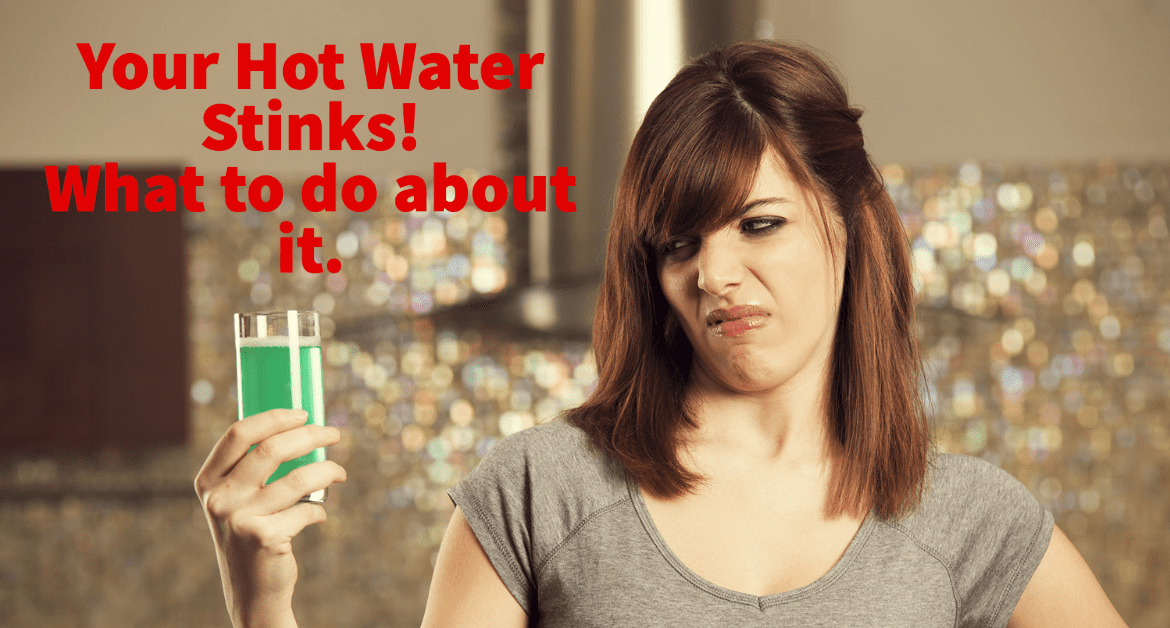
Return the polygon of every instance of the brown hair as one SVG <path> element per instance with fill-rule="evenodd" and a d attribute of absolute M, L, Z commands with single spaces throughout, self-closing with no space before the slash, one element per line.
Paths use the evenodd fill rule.
<path fill-rule="evenodd" d="M 830 231 L 827 207 L 842 220 L 846 232 L 845 273 L 826 394 L 831 449 L 836 457 L 825 514 L 862 514 L 871 507 L 886 519 L 910 512 L 920 499 L 932 443 L 919 392 L 921 368 L 916 337 L 909 247 L 899 215 L 863 145 L 859 109 L 850 106 L 840 81 L 824 61 L 802 46 L 762 41 L 738 43 L 710 52 L 682 69 L 651 105 L 635 137 L 619 182 L 592 334 L 600 381 L 587 402 L 569 413 L 567 420 L 586 431 L 596 445 L 616 458 L 638 483 L 656 495 L 673 496 L 692 490 L 703 478 L 683 466 L 678 454 L 689 428 L 696 426 L 684 399 L 692 352 L 664 296 L 657 277 L 658 250 L 673 236 L 705 233 L 729 223 L 750 192 L 765 151 L 774 150 L 797 183 L 817 198 L 826 235 Z M 838 247 L 828 238 L 834 261 L 839 259 Z"/>

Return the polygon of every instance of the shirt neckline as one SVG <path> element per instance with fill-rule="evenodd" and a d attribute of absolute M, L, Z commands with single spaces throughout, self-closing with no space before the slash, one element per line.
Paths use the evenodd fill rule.
<path fill-rule="evenodd" d="M 759 596 L 732 590 L 713 583 L 694 572 L 679 559 L 663 538 L 646 507 L 640 485 L 627 475 L 626 482 L 633 506 L 646 532 L 661 554 L 680 575 L 697 587 L 713 595 L 730 601 L 760 608 L 793 602 L 814 595 L 832 584 L 843 575 L 862 550 L 875 525 L 874 512 L 869 512 L 841 557 L 826 574 L 809 584 L 792 590 Z"/>

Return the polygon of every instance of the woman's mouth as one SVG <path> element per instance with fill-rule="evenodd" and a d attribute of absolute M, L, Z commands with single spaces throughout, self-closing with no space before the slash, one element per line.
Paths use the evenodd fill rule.
<path fill-rule="evenodd" d="M 736 337 L 766 324 L 770 319 L 770 314 L 765 310 L 755 305 L 744 305 L 723 309 L 716 309 L 708 314 L 707 319 L 708 330 L 714 337 Z"/>

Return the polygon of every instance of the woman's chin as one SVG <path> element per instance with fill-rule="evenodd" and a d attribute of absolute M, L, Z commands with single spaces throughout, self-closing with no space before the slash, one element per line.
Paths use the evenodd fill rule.
<path fill-rule="evenodd" d="M 730 392 L 739 394 L 758 395 L 770 393 L 784 388 L 793 378 L 790 372 L 751 362 L 733 364 L 719 370 L 716 380 L 720 386 Z"/>

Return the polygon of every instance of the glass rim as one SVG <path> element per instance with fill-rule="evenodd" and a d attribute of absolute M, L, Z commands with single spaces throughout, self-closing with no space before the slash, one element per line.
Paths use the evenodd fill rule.
<path fill-rule="evenodd" d="M 321 316 L 316 310 L 285 310 L 272 312 L 237 313 L 233 314 L 233 334 L 237 340 L 236 347 L 251 346 L 266 346 L 271 342 L 264 339 L 288 338 L 301 339 L 306 344 L 318 345 L 322 337 L 320 328 Z"/>
<path fill-rule="evenodd" d="M 298 315 L 305 314 L 319 315 L 319 311 L 308 309 L 294 309 L 284 310 L 257 312 L 236 312 L 236 314 L 241 317 L 258 316 L 265 316 L 274 317 L 287 316 L 288 311 L 295 311 Z"/>

